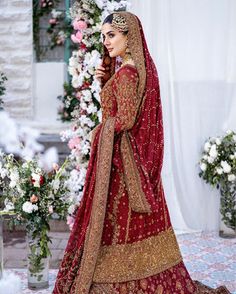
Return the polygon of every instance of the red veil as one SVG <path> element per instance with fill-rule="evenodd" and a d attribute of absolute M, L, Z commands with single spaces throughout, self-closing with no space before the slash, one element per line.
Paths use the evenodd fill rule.
<path fill-rule="evenodd" d="M 103 117 L 103 121 L 96 129 L 93 140 L 88 168 L 85 182 L 83 199 L 78 210 L 74 226 L 69 239 L 53 291 L 54 294 L 68 293 L 89 294 L 93 282 L 101 282 L 104 277 L 99 276 L 100 272 L 98 265 L 109 191 L 114 183 L 110 180 L 113 161 L 114 151 L 118 149 L 128 193 L 129 203 L 134 214 L 156 218 L 160 218 L 159 227 L 152 236 L 156 243 L 155 247 L 148 247 L 157 250 L 151 258 L 157 262 L 153 266 L 156 274 L 178 265 L 183 261 L 172 229 L 161 183 L 161 171 L 163 159 L 163 130 L 162 113 L 158 77 L 156 68 L 149 53 L 141 24 L 136 16 L 127 12 L 119 12 L 124 16 L 129 27 L 128 38 L 128 45 L 138 73 L 139 79 L 137 94 L 138 100 L 135 119 L 130 127 L 120 132 L 116 132 L 116 116 Z M 117 281 L 116 276 L 112 276 L 112 270 L 116 270 L 113 263 L 108 270 L 110 275 L 106 275 L 107 283 L 127 281 L 125 275 Z M 114 76 L 114 60 L 109 59 L 105 50 L 104 63 L 111 76 Z M 188 293 L 194 293 L 196 289 L 192 286 Z M 144 254 L 141 258 L 148 261 L 149 257 Z M 130 275 L 131 270 L 127 269 Z M 130 279 L 135 280 L 135 276 Z M 149 271 L 148 266 L 145 270 Z"/>

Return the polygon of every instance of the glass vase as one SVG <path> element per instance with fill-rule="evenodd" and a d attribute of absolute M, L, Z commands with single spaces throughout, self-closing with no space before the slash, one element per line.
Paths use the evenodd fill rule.
<path fill-rule="evenodd" d="M 28 266 L 27 270 L 28 288 L 33 290 L 44 289 L 49 287 L 49 256 L 45 258 L 40 258 L 40 250 L 41 252 L 39 238 L 32 238 L 32 234 L 28 233 L 27 232 L 28 248 Z"/>
<path fill-rule="evenodd" d="M 219 233 L 220 237 L 227 238 L 235 238 L 236 236 L 236 190 L 235 185 L 227 185 L 223 186 L 223 184 L 220 190 L 221 194 L 220 203 L 220 218 L 221 216 L 220 224 L 220 228 Z"/>
<path fill-rule="evenodd" d="M 0 217 L 0 280 L 2 279 L 3 273 L 3 221 L 1 215 Z"/>

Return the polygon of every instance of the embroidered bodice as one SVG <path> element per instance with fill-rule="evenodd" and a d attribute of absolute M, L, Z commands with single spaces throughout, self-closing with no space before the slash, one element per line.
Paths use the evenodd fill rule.
<path fill-rule="evenodd" d="M 101 98 L 102 114 L 102 119 L 103 123 L 108 117 L 116 117 L 115 127 L 115 131 L 117 132 L 131 128 L 134 124 L 138 105 L 137 88 L 138 90 L 138 73 L 136 68 L 132 65 L 126 64 L 117 71 L 104 86 L 100 94 Z"/>

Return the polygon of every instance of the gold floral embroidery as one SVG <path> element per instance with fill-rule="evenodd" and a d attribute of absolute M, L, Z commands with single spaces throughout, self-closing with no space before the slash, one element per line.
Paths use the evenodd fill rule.
<path fill-rule="evenodd" d="M 114 289 L 113 285 L 105 284 L 93 284 L 91 289 L 89 293 L 90 294 L 119 294 L 119 292 Z"/>
<path fill-rule="evenodd" d="M 140 33 L 140 28 L 138 20 L 136 16 L 128 12 L 118 12 L 124 16 L 125 18 L 129 28 L 128 37 L 128 46 L 132 56 L 132 58 L 136 67 L 137 67 L 139 79 L 140 81 L 138 89 L 138 96 L 140 100 L 143 96 L 144 90 L 145 90 L 146 80 L 146 71 L 145 62 L 142 43 L 142 37 Z"/>
<path fill-rule="evenodd" d="M 111 169 L 111 165 L 113 146 L 114 130 L 115 118 L 109 118 L 104 124 L 101 131 L 99 141 L 98 149 L 97 170 L 94 196 L 90 220 L 85 239 L 84 250 L 82 258 L 81 265 L 77 279 L 75 289 L 76 287 L 75 293 L 80 294 L 88 294 L 91 285 L 101 242 L 104 221 L 106 208 L 107 198 L 109 183 L 109 177 Z"/>
<path fill-rule="evenodd" d="M 138 169 L 137 168 L 133 154 L 132 146 L 131 146 L 128 135 L 125 131 L 122 136 L 121 143 L 121 152 L 122 160 L 124 168 L 125 180 L 128 192 L 130 204 L 133 211 L 147 213 L 151 212 L 151 209 L 149 203 L 148 203 L 144 192 L 143 191 Z"/>
<path fill-rule="evenodd" d="M 117 219 L 118 206 L 120 202 L 120 200 L 124 191 L 123 182 L 123 178 L 121 173 L 119 173 L 120 178 L 119 189 L 117 195 L 115 197 L 114 201 L 112 214 L 114 219 L 114 231 L 113 235 L 112 244 L 117 244 L 118 241 L 119 231 Z"/>
<path fill-rule="evenodd" d="M 114 96 L 113 91 L 111 84 L 113 79 L 114 79 L 115 75 L 106 83 L 106 84 L 103 88 L 101 92 L 100 93 L 102 109 L 102 122 L 106 121 L 106 119 L 110 116 L 111 116 L 113 105 L 112 97 Z"/>
<path fill-rule="evenodd" d="M 135 120 L 138 107 L 138 100 L 137 91 L 138 81 L 139 81 L 136 69 L 132 66 L 127 64 L 118 70 L 116 78 L 113 81 L 114 92 L 116 99 L 118 109 L 116 115 L 116 129 L 118 125 L 119 130 L 127 130 L 133 127 Z"/>
<path fill-rule="evenodd" d="M 126 244 L 122 244 L 107 246 L 101 246 L 95 270 L 93 281 L 99 283 L 104 283 L 123 282 L 133 280 L 142 279 L 162 272 L 173 266 L 177 265 L 182 259 L 173 229 L 171 228 L 159 234 L 137 242 Z"/>

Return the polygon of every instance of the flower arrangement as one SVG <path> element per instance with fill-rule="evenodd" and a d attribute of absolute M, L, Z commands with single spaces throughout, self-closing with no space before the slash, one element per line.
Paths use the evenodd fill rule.
<path fill-rule="evenodd" d="M 47 30 L 48 33 L 50 38 L 50 49 L 52 49 L 56 47 L 57 46 L 63 46 L 67 38 L 68 40 L 72 32 L 72 28 L 70 23 L 68 19 L 66 17 L 64 12 L 52 8 L 51 13 L 51 17 L 48 22 L 49 22 L 49 26 Z"/>
<path fill-rule="evenodd" d="M 63 100 L 64 105 L 59 112 L 63 114 L 62 119 L 72 118 L 73 123 L 72 128 L 62 133 L 62 141 L 68 141 L 68 145 L 71 150 L 70 159 L 72 168 L 70 178 L 74 193 L 74 204 L 79 203 L 81 199 L 89 157 L 91 136 L 91 131 L 102 119 L 102 115 L 100 107 L 100 84 L 94 77 L 96 67 L 101 63 L 102 43 L 101 35 L 100 31 L 102 22 L 107 15 L 116 10 L 124 10 L 129 4 L 127 0 L 118 1 L 100 0 L 82 0 L 74 3 L 70 11 L 70 15 L 74 31 L 70 39 L 79 46 L 78 50 L 72 52 L 68 68 L 69 73 L 72 77 L 71 83 L 72 87 L 64 87 L 65 93 Z M 70 215 L 68 218 L 69 225 L 72 226 L 73 218 L 77 205 L 70 208 Z"/>
<path fill-rule="evenodd" d="M 12 154 L 7 155 L 1 152 L 0 163 L 0 181 L 3 191 L 2 191 L 5 207 L 5 211 L 13 212 L 15 216 L 12 221 L 16 224 L 26 223 L 26 230 L 33 240 L 37 240 L 37 246 L 41 249 L 38 251 L 32 246 L 29 257 L 31 273 L 35 274 L 42 269 L 42 259 L 48 257 L 50 254 L 49 244 L 50 240 L 48 233 L 50 229 L 49 220 L 56 217 L 61 219 L 65 218 L 70 202 L 68 197 L 69 191 L 67 184 L 68 177 L 66 170 L 67 161 L 60 167 L 55 163 L 50 171 L 45 171 L 35 159 L 17 161 Z"/>
<path fill-rule="evenodd" d="M 47 44 L 51 50 L 58 46 L 64 46 L 65 42 L 71 36 L 72 28 L 70 22 L 66 16 L 65 12 L 57 9 L 57 7 L 60 1 L 58 0 L 43 0 L 39 1 L 35 0 L 33 2 L 33 26 L 34 46 L 38 62 L 44 53 L 40 46 L 40 30 L 39 26 L 41 17 L 48 16 L 48 26 L 47 31 L 49 39 L 49 43 Z"/>
<path fill-rule="evenodd" d="M 220 137 L 213 137 L 208 139 L 205 143 L 203 153 L 199 163 L 201 171 L 200 170 L 199 176 L 203 178 L 206 182 L 220 190 L 221 196 L 221 206 L 220 210 L 222 217 L 222 219 L 226 226 L 230 228 L 235 231 L 236 229 L 236 200 L 235 196 L 236 192 L 236 133 L 230 130 Z"/>

